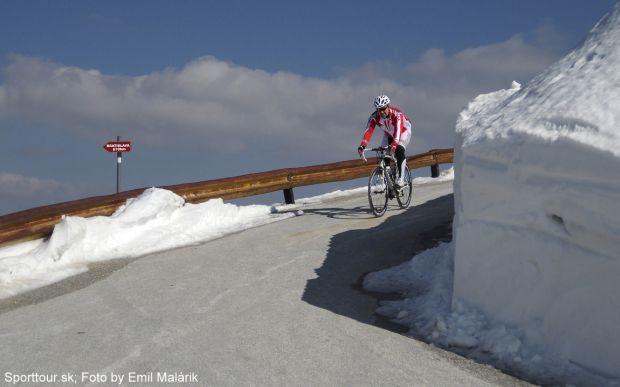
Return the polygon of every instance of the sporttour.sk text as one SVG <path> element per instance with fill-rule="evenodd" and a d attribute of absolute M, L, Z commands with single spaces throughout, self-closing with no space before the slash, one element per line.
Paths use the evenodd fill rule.
<path fill-rule="evenodd" d="M 24 374 L 8 372 L 4 372 L 4 382 L 13 385 L 25 383 L 34 383 L 38 384 L 51 383 L 69 384 L 86 383 L 112 383 L 116 384 L 147 383 L 195 383 L 199 382 L 197 373 L 191 372 L 176 372 L 158 371 L 141 373 L 135 372 L 118 373 L 112 372 L 105 373 L 93 372 L 84 372 L 74 373 L 70 372 L 60 373 L 45 373 L 33 372 Z"/>

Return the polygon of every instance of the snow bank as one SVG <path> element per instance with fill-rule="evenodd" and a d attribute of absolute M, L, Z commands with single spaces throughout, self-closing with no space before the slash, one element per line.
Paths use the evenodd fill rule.
<path fill-rule="evenodd" d="M 225 203 L 219 198 L 199 204 L 184 203 L 184 199 L 168 190 L 150 188 L 138 197 L 129 200 L 110 217 L 65 217 L 56 225 L 49 241 L 38 240 L 0 249 L 0 299 L 25 291 L 52 283 L 87 270 L 88 263 L 98 261 L 139 256 L 183 246 L 198 244 L 234 232 L 294 216 L 294 214 L 275 214 L 272 207 L 260 205 L 240 206 Z"/>
<path fill-rule="evenodd" d="M 381 301 L 377 313 L 396 323 L 409 327 L 411 335 L 474 359 L 494 366 L 532 381 L 548 385 L 576 384 L 580 385 L 617 386 L 620 382 L 601 377 L 586 371 L 550 349 L 544 347 L 544 343 L 536 342 L 528 339 L 523 331 L 517 327 L 505 324 L 487 315 L 477 308 L 462 300 L 453 297 L 453 286 L 454 244 L 449 243 L 424 251 L 406 263 L 378 272 L 368 274 L 364 280 L 363 287 L 369 291 L 388 293 L 396 292 L 403 295 L 403 299 L 394 301 Z"/>
<path fill-rule="evenodd" d="M 518 327 L 532 341 L 539 342 L 573 363 L 607 376 L 620 377 L 620 284 L 620 116 L 620 3 L 592 29 L 582 45 L 522 88 L 515 82 L 510 89 L 479 96 L 461 113 L 457 122 L 457 143 L 455 147 L 455 262 L 454 295 L 494 318 Z"/>

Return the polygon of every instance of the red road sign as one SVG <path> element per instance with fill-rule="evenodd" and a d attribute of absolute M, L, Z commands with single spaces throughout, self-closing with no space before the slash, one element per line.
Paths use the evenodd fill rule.
<path fill-rule="evenodd" d="M 106 143 L 103 147 L 106 151 L 114 153 L 123 152 L 130 152 L 131 150 L 131 142 L 129 141 L 111 141 L 107 143 Z"/>

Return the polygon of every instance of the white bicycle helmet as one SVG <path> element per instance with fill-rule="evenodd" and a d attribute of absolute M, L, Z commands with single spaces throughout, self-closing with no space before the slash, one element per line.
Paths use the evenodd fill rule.
<path fill-rule="evenodd" d="M 375 108 L 380 109 L 382 109 L 386 107 L 390 102 L 390 98 L 386 95 L 382 94 L 374 98 L 373 105 L 374 103 Z"/>

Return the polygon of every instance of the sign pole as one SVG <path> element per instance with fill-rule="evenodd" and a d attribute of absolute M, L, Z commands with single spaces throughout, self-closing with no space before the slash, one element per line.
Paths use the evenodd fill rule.
<path fill-rule="evenodd" d="M 103 149 L 110 153 L 117 153 L 116 182 L 116 191 L 117 195 L 120 191 L 121 185 L 121 174 L 122 152 L 131 152 L 131 141 L 120 142 L 121 136 L 117 136 L 117 141 L 110 141 L 103 145 Z"/>
<path fill-rule="evenodd" d="M 122 152 L 117 152 L 117 166 L 116 193 L 118 194 L 120 190 L 120 177 L 121 169 L 120 171 L 122 160 Z M 117 141 L 120 141 L 120 136 L 117 136 Z"/>

